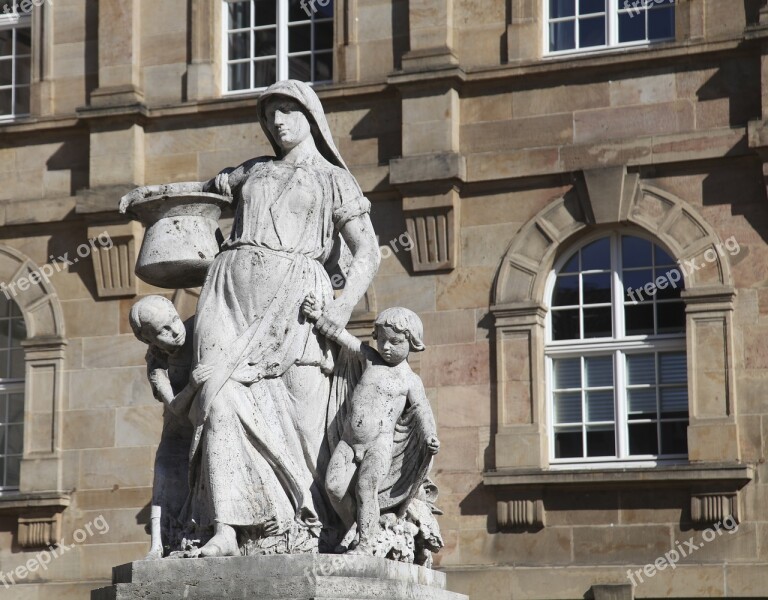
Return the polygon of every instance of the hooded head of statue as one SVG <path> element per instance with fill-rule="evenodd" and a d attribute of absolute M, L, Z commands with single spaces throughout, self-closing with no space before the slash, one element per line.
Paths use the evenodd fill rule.
<path fill-rule="evenodd" d="M 332 164 L 345 169 L 347 168 L 334 143 L 318 96 L 308 84 L 297 80 L 285 80 L 277 82 L 266 89 L 259 98 L 257 109 L 259 121 L 278 158 L 282 158 L 283 150 L 271 133 L 268 123 L 267 107 L 271 100 L 291 100 L 298 104 L 309 122 L 313 139 L 318 150 L 325 159 Z"/>

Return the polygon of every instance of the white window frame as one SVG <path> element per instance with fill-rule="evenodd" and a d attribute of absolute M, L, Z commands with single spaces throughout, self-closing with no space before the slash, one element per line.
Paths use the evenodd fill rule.
<path fill-rule="evenodd" d="M 289 80 L 289 56 L 311 55 L 311 73 L 314 73 L 315 54 L 314 50 L 289 53 L 288 42 L 289 17 L 288 0 L 276 0 L 277 4 L 276 19 L 276 58 L 277 64 L 276 81 Z M 248 94 L 264 90 L 268 86 L 251 87 L 246 89 L 234 90 L 229 90 L 229 67 L 230 63 L 228 50 L 229 22 L 227 5 L 243 0 L 221 0 L 222 17 L 221 18 L 222 88 L 224 95 L 235 95 Z M 253 56 L 248 59 L 250 66 L 250 81 L 254 83 L 254 65 Z M 318 84 L 329 83 L 334 80 L 306 81 L 311 86 Z M 314 21 L 309 16 L 306 21 L 295 21 L 292 25 L 308 24 Z M 249 27 L 252 31 L 254 27 L 254 11 L 251 11 L 251 22 Z M 335 21 L 335 17 L 327 19 L 318 19 L 314 22 Z M 314 46 L 315 30 L 312 26 L 312 46 Z M 330 54 L 334 55 L 334 49 L 331 47 Z M 309 0 L 306 5 L 310 5 Z M 241 62 L 245 62 L 244 58 Z"/>
<path fill-rule="evenodd" d="M 619 42 L 619 33 L 618 20 L 619 10 L 615 0 L 605 0 L 608 10 L 602 13 L 594 13 L 595 16 L 606 14 L 606 45 L 578 48 L 570 49 L 551 51 L 550 46 L 549 28 L 550 22 L 550 0 L 541 0 L 543 4 L 543 23 L 542 34 L 543 46 L 542 50 L 544 58 L 553 58 L 572 55 L 607 52 L 632 48 L 641 48 L 674 40 L 678 24 L 676 13 L 675 24 L 675 31 L 671 37 L 662 39 L 650 40 L 641 40 L 626 42 Z M 575 38 L 578 43 L 578 23 L 575 28 Z M 638 0 L 647 2 L 650 6 L 654 4 L 653 0 Z M 637 0 L 629 0 L 630 7 Z M 675 0 L 675 11 L 680 0 Z M 644 19 L 647 16 L 647 11 L 645 11 Z M 575 0 L 577 7 L 579 0 Z"/>
<path fill-rule="evenodd" d="M 616 332 L 624 332 L 624 310 L 615 309 L 625 305 L 623 284 L 621 278 L 620 241 L 622 234 L 641 238 L 664 249 L 659 241 L 641 231 L 628 229 L 608 231 L 604 230 L 581 239 L 558 259 L 548 277 L 545 288 L 545 295 L 547 311 L 546 324 L 545 362 L 548 449 L 550 469 L 600 469 L 622 467 L 652 467 L 660 465 L 685 464 L 689 461 L 687 455 L 629 455 L 628 424 L 626 385 L 626 355 L 633 354 L 668 352 L 686 352 L 686 333 L 650 335 L 616 336 Z M 614 372 L 614 426 L 616 445 L 619 454 L 615 457 L 593 457 L 555 458 L 555 416 L 553 359 L 613 354 Z M 558 273 L 575 252 L 595 241 L 605 237 L 611 237 L 612 293 L 613 338 L 602 338 L 552 341 L 552 297 Z M 690 415 L 690 399 L 689 395 L 689 419 Z M 690 372 L 688 376 L 690 391 Z"/>
<path fill-rule="evenodd" d="M 7 398 L 6 394 L 21 394 L 24 398 L 25 388 L 25 376 L 15 378 L 0 378 L 0 422 L 5 426 L 9 425 L 5 421 L 5 417 L 7 409 Z M 21 454 L 7 454 L 8 440 L 7 430 L 0 448 L 0 458 L 4 459 L 0 470 L 0 493 L 11 491 L 18 490 L 18 485 L 10 486 L 5 486 L 5 477 L 7 473 L 7 467 L 5 463 L 5 457 L 12 457 L 23 458 L 23 444 L 21 450 Z M 12 317 L 24 320 L 18 305 L 13 299 L 0 299 L 2 301 L 15 304 L 20 316 Z M 12 339 L 8 338 L 8 345 L 2 348 L 3 350 L 18 349 L 18 347 L 12 345 Z M 23 414 L 21 423 L 14 422 L 15 425 L 21 425 L 23 430 L 24 424 Z M 0 324 L 6 324 L 6 318 L 0 318 Z M 7 359 L 10 360 L 10 353 Z"/>
<path fill-rule="evenodd" d="M 1 86 L 0 89 L 12 89 L 11 106 L 11 114 L 0 114 L 0 122 L 6 122 L 15 120 L 20 117 L 26 117 L 30 114 L 28 105 L 26 112 L 16 113 L 16 92 L 19 87 L 25 87 L 31 90 L 31 82 L 22 86 L 17 85 L 16 78 L 17 56 L 23 56 L 16 54 L 16 46 L 15 41 L 11 57 L 12 67 L 12 81 L 10 86 Z M 31 32 L 32 19 L 30 14 L 19 14 L 18 12 L 8 13 L 4 13 L 0 12 L 0 30 L 12 30 L 20 28 L 30 28 L 30 34 Z M 31 47 L 30 49 L 30 60 L 31 58 Z"/>

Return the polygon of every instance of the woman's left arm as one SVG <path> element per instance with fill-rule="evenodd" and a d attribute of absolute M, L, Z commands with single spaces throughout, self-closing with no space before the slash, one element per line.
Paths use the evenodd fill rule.
<path fill-rule="evenodd" d="M 324 335 L 332 337 L 338 334 L 347 324 L 356 305 L 363 296 L 371 283 L 378 269 L 381 258 L 377 240 L 368 213 L 348 220 L 339 231 L 354 257 L 346 275 L 345 287 L 339 297 L 327 306 L 323 313 L 325 323 L 321 331 Z"/>

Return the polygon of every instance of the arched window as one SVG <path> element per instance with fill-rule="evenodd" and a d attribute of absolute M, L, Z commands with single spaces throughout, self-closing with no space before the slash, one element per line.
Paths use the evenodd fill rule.
<path fill-rule="evenodd" d="M 688 398 L 685 341 L 685 308 L 681 296 L 684 285 L 681 271 L 675 260 L 661 247 L 640 234 L 615 232 L 589 240 L 557 262 L 548 287 L 549 307 L 546 344 L 551 464 L 588 464 L 620 461 L 655 464 L 660 460 L 684 459 L 687 455 Z"/>
<path fill-rule="evenodd" d="M 24 318 L 15 302 L 0 295 L 0 489 L 15 489 L 19 487 L 20 464 L 23 452 L 24 387 L 25 367 L 24 351 L 21 344 L 27 335 Z"/>

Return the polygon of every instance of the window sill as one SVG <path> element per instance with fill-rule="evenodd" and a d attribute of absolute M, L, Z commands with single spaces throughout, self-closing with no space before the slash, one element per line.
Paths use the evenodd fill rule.
<path fill-rule="evenodd" d="M 17 530 L 16 541 L 21 548 L 26 549 L 49 547 L 58 543 L 61 539 L 61 513 L 70 505 L 70 494 L 63 492 L 29 492 L 10 491 L 0 493 L 0 515 L 16 517 L 17 523 Z"/>
<path fill-rule="evenodd" d="M 619 487 L 648 484 L 665 485 L 696 484 L 721 484 L 728 487 L 741 488 L 754 478 L 754 469 L 750 464 L 690 464 L 637 468 L 618 468 L 561 470 L 511 469 L 485 472 L 483 477 L 485 486 L 526 487 L 587 487 L 591 489 Z"/>

